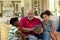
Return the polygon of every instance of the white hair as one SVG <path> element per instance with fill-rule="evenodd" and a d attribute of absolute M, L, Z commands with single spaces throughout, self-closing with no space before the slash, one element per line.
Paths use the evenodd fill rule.
<path fill-rule="evenodd" d="M 28 13 L 32 11 L 33 13 L 33 10 L 31 9 L 29 11 L 28 9 L 26 13 L 27 13 L 28 16 Z"/>

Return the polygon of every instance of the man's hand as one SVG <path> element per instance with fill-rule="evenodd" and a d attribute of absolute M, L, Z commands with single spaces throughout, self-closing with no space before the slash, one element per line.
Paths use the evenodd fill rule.
<path fill-rule="evenodd" d="M 28 29 L 31 31 L 32 31 L 35 29 L 33 28 Z"/>
<path fill-rule="evenodd" d="M 24 32 L 29 32 L 34 30 L 34 28 L 22 28 L 20 29 Z"/>
<path fill-rule="evenodd" d="M 39 34 L 43 32 L 43 28 L 42 28 L 36 32 L 34 33 Z"/>

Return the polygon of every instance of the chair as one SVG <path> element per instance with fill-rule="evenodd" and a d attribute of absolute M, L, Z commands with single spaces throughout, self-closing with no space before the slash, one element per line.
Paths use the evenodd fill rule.
<path fill-rule="evenodd" d="M 8 36 L 8 33 L 10 29 L 10 26 L 5 24 L 0 24 L 1 30 L 1 40 L 7 40 Z"/>

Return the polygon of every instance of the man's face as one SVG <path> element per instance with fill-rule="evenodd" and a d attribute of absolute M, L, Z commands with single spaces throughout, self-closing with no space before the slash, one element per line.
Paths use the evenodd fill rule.
<path fill-rule="evenodd" d="M 28 15 L 29 19 L 33 19 L 34 15 L 33 11 L 29 12 Z"/>

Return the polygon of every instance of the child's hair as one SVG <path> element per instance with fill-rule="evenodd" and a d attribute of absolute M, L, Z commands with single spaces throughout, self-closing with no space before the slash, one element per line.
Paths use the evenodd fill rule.
<path fill-rule="evenodd" d="M 40 17 L 43 18 L 43 15 L 48 15 L 48 16 L 52 15 L 50 11 L 49 10 L 45 10 L 47 11 L 41 13 Z"/>
<path fill-rule="evenodd" d="M 14 22 L 18 21 L 18 18 L 16 17 L 10 19 L 10 24 L 12 24 L 12 26 Z"/>

